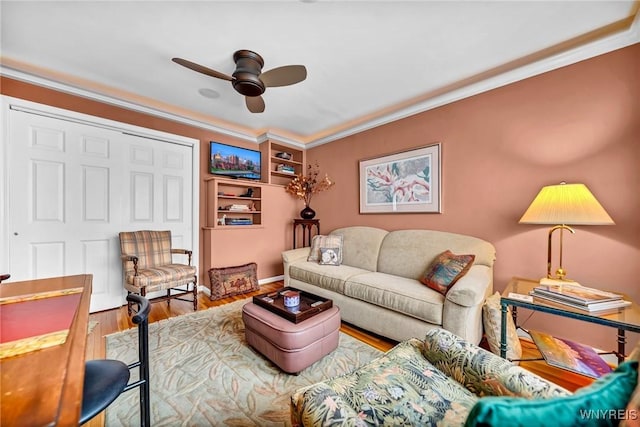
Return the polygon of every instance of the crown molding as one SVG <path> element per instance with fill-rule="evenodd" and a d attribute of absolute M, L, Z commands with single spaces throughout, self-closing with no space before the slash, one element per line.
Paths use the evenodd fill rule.
<path fill-rule="evenodd" d="M 298 139 L 281 135 L 271 130 L 258 135 L 227 128 L 196 119 L 120 99 L 55 81 L 0 64 L 0 74 L 14 79 L 112 105 L 219 133 L 258 144 L 267 140 L 272 139 L 294 146 L 306 149 L 312 148 L 408 117 L 491 90 L 600 55 L 635 44 L 640 42 L 640 11 L 627 29 L 581 46 L 576 47 L 497 75 L 427 99 L 355 125 L 318 138 L 302 138 Z"/>
<path fill-rule="evenodd" d="M 278 142 L 284 143 L 298 148 L 304 149 L 309 146 L 297 140 L 269 131 L 257 136 L 257 142 L 260 143 L 270 140 L 274 140 Z"/>
<path fill-rule="evenodd" d="M 0 64 L 0 75 L 28 83 L 96 101 L 150 115 L 208 130 L 255 143 L 257 143 L 257 139 L 255 135 L 245 133 L 215 125 L 199 120 L 175 114 L 124 100 L 81 88 L 59 82 L 9 67 Z"/>
<path fill-rule="evenodd" d="M 632 25 L 626 30 L 603 38 L 582 46 L 577 47 L 484 80 L 443 94 L 426 100 L 377 118 L 314 140 L 306 144 L 306 148 L 312 148 L 405 118 L 463 99 L 547 72 L 635 44 L 640 42 L 640 12 L 635 15 Z"/>

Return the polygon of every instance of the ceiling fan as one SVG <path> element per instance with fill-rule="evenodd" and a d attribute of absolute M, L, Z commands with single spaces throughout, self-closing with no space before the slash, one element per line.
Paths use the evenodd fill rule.
<path fill-rule="evenodd" d="M 239 50 L 234 53 L 233 58 L 237 67 L 231 76 L 226 74 L 181 58 L 172 58 L 173 62 L 200 73 L 217 78 L 230 81 L 236 91 L 245 96 L 246 106 L 251 113 L 262 113 L 265 109 L 265 104 L 262 95 L 268 87 L 276 87 L 292 85 L 300 82 L 306 79 L 307 73 L 306 68 L 302 65 L 288 65 L 275 68 L 262 73 L 264 61 L 260 55 L 250 50 Z"/>

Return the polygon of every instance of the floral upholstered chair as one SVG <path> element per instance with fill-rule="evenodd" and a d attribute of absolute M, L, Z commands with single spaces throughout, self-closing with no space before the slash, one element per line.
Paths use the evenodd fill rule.
<path fill-rule="evenodd" d="M 299 426 L 433 425 L 444 426 L 462 426 L 475 403 L 483 396 L 504 396 L 549 397 L 567 395 L 567 391 L 544 380 L 481 348 L 466 341 L 443 329 L 434 329 L 428 332 L 424 341 L 415 338 L 402 342 L 384 355 L 348 374 L 334 378 L 297 390 L 291 398 L 292 425 Z"/>
<path fill-rule="evenodd" d="M 625 427 L 639 427 L 638 416 L 640 412 L 640 388 L 636 389 L 638 362 L 633 358 L 640 355 L 640 345 L 631 357 L 611 372 L 572 394 L 564 389 L 443 329 L 433 329 L 427 333 L 424 341 L 415 338 L 402 342 L 385 354 L 350 373 L 323 381 L 297 390 L 291 397 L 291 421 L 294 426 L 372 426 L 376 425 L 473 426 L 536 426 L 617 425 L 620 420 Z M 587 417 L 596 417 L 604 415 L 611 418 L 605 420 Z"/>
<path fill-rule="evenodd" d="M 193 302 L 193 309 L 197 311 L 197 276 L 196 267 L 191 265 L 192 250 L 171 248 L 171 231 L 144 231 L 124 232 L 119 233 L 123 271 L 124 288 L 130 293 L 137 294 L 145 297 L 149 292 L 166 291 L 166 295 L 154 299 L 150 302 L 166 300 L 169 305 L 171 299 L 176 299 Z M 188 264 L 179 264 L 173 263 L 172 254 L 183 254 L 188 256 Z M 192 299 L 187 299 L 183 296 L 192 293 Z M 128 311 L 131 315 L 132 304 L 128 303 Z"/>

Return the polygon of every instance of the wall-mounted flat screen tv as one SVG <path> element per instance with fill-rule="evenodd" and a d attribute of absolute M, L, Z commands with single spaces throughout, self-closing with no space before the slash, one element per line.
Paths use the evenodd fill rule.
<path fill-rule="evenodd" d="M 257 180 L 261 180 L 261 155 L 260 151 L 237 147 L 212 141 L 210 143 L 210 173 L 231 178 L 235 178 Z"/>

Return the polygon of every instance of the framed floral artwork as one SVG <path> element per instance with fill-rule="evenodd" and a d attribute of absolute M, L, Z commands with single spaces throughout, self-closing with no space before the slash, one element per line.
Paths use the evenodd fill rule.
<path fill-rule="evenodd" d="M 360 201 L 360 213 L 441 213 L 441 143 L 436 143 L 431 145 L 380 157 L 363 160 L 359 161 Z"/>

